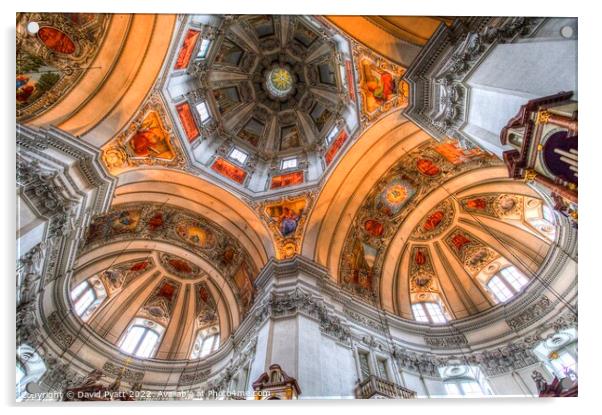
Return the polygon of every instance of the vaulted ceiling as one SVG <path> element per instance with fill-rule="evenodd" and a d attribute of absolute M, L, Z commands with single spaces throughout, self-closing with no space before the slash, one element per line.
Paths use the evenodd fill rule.
<path fill-rule="evenodd" d="M 119 179 L 111 211 L 94 219 L 78 261 L 73 285 L 90 278 L 106 287 L 110 299 L 89 321 L 91 328 L 113 344 L 133 316 L 144 316 L 166 324 L 167 332 L 157 357 L 168 359 L 186 358 L 193 341 L 192 331 L 206 319 L 226 337 L 237 328 L 253 301 L 253 281 L 270 258 L 283 260 L 302 254 L 328 268 L 331 278 L 344 289 L 403 318 L 412 319 L 411 304 L 422 295 L 438 294 L 453 320 L 473 316 L 497 305 L 479 279 L 510 263 L 529 276 L 536 272 L 547 254 L 554 231 L 535 228 L 527 219 L 541 217 L 544 201 L 527 184 L 509 181 L 501 160 L 481 150 L 467 147 L 452 138 L 440 143 L 402 116 L 410 94 L 402 75 L 439 24 L 450 24 L 450 19 L 426 18 L 359 17 L 41 14 L 19 14 L 17 25 L 17 107 L 18 121 L 37 127 L 56 127 L 99 148 L 106 169 Z"/>

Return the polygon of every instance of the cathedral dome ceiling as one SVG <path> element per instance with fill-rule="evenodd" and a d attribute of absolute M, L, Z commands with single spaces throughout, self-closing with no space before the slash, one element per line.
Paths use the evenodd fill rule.
<path fill-rule="evenodd" d="M 77 269 L 71 282 L 71 292 L 80 283 L 87 281 L 103 293 L 104 299 L 98 306 L 89 307 L 81 318 L 85 320 L 90 328 L 109 342 L 117 345 L 132 319 L 143 319 L 164 328 L 165 333 L 156 355 L 157 359 L 176 359 L 189 358 L 198 330 L 211 329 L 224 340 L 234 331 L 251 306 L 254 294 L 253 281 L 258 272 L 250 255 L 230 233 L 217 224 L 193 212 L 169 205 L 154 203 L 115 205 L 107 214 L 95 218 L 88 229 L 84 246 L 80 253 Z"/>
<path fill-rule="evenodd" d="M 524 183 L 509 181 L 503 163 L 492 155 L 453 139 L 437 141 L 402 115 L 409 98 L 408 85 L 402 80 L 405 68 L 383 58 L 318 17 L 284 16 L 185 16 L 177 19 L 170 44 L 163 39 L 163 71 L 145 84 L 145 99 L 121 118 L 106 135 L 104 125 L 94 137 L 82 136 L 102 149 L 101 161 L 118 182 L 111 210 L 92 220 L 69 288 L 86 281 L 104 289 L 107 301 L 90 310 L 88 326 L 109 343 L 117 345 L 129 321 L 140 317 L 166 328 L 156 358 L 170 360 L 187 359 L 194 345 L 195 332 L 213 327 L 223 341 L 235 331 L 253 305 L 256 278 L 269 260 L 286 260 L 300 254 L 328 268 L 330 278 L 349 294 L 407 320 L 415 320 L 412 304 L 437 301 L 449 321 L 470 318 L 494 308 L 500 303 L 486 285 L 500 270 L 513 266 L 530 279 L 535 279 L 558 232 L 556 222 L 545 219 L 546 200 Z M 64 16 L 54 23 L 65 55 L 79 56 L 79 45 L 71 52 L 69 39 L 80 40 L 76 19 Z M 98 44 L 104 39 L 108 17 L 98 16 L 88 22 Z M 39 114 L 34 109 L 38 95 L 19 107 L 21 120 Z M 58 65 L 67 57 L 45 50 L 42 36 L 34 45 Z M 89 45 L 88 61 L 101 52 Z M 31 43 L 24 43 L 20 51 L 29 53 Z M 67 86 L 58 95 L 71 91 Z"/>
<path fill-rule="evenodd" d="M 175 42 L 169 69 L 162 91 L 186 145 L 193 169 L 253 198 L 260 198 L 291 189 L 298 190 L 317 185 L 340 146 L 360 129 L 359 110 L 355 96 L 349 95 L 349 85 L 355 83 L 351 67 L 352 43 L 331 26 L 312 17 L 300 16 L 259 16 L 193 16 L 181 29 Z M 337 148 L 328 152 L 338 138 Z"/>
<path fill-rule="evenodd" d="M 556 222 L 544 220 L 546 201 L 526 184 L 508 180 L 502 163 L 494 157 L 478 149 L 464 149 L 455 141 L 436 142 L 423 132 L 410 129 L 403 120 L 393 133 L 389 132 L 365 151 L 399 154 L 387 160 L 381 156 L 371 160 L 359 147 L 346 154 L 340 165 L 343 170 L 348 158 L 358 157 L 367 163 L 366 170 L 382 172 L 377 175 L 340 176 L 335 172 L 322 190 L 308 221 L 308 229 L 302 252 L 315 258 L 329 268 L 332 277 L 348 292 L 407 319 L 414 320 L 411 304 L 436 301 L 441 304 L 448 320 L 466 318 L 483 312 L 501 303 L 487 285 L 494 275 L 503 269 L 513 266 L 530 279 L 535 278 L 556 236 Z M 394 120 L 385 118 L 380 122 L 396 124 Z"/>

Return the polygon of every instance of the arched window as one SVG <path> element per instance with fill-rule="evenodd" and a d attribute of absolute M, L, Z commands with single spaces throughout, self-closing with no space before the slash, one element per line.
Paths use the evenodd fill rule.
<path fill-rule="evenodd" d="M 420 302 L 418 303 L 412 304 L 412 309 L 414 316 L 415 320 L 420 322 L 438 324 L 445 324 L 448 320 L 440 304 L 436 302 Z"/>
<path fill-rule="evenodd" d="M 98 277 L 92 277 L 79 284 L 72 290 L 70 295 L 72 300 L 75 313 L 84 321 L 86 321 L 91 317 L 94 312 L 106 298 L 107 294 L 104 286 Z"/>
<path fill-rule="evenodd" d="M 541 341 L 534 349 L 534 353 L 544 364 L 549 372 L 560 379 L 567 377 L 574 381 L 577 379 L 578 368 L 577 359 L 577 331 L 573 328 L 562 330 L 545 340 Z"/>
<path fill-rule="evenodd" d="M 202 124 L 203 123 L 204 123 L 210 119 L 211 117 L 207 104 L 204 100 L 196 104 L 196 109 L 199 115 Z"/>
<path fill-rule="evenodd" d="M 193 346 L 190 358 L 194 359 L 206 357 L 216 351 L 219 347 L 219 331 L 217 327 L 211 327 L 211 328 L 199 330 L 196 340 Z"/>
<path fill-rule="evenodd" d="M 546 238 L 552 241 L 556 238 L 556 230 L 554 213 L 552 211 L 549 207 L 544 205 L 542 208 L 542 212 L 536 217 L 532 217 L 527 219 L 528 223 Z"/>
<path fill-rule="evenodd" d="M 493 394 L 481 371 L 478 367 L 463 365 L 454 365 L 452 366 L 446 366 L 439 369 L 440 374 L 444 381 L 446 396 L 451 397 L 480 397 Z"/>
<path fill-rule="evenodd" d="M 521 291 L 524 286 L 529 282 L 528 278 L 514 266 L 509 266 L 502 269 L 489 280 L 486 285 L 487 289 L 492 293 L 498 302 L 502 303 L 507 301 L 512 298 Z"/>
<path fill-rule="evenodd" d="M 160 343 L 161 338 L 165 330 L 164 327 L 150 320 L 139 318 L 135 318 L 130 325 L 123 336 L 119 344 L 119 348 L 125 353 L 141 358 L 150 358 L 154 357 Z"/>

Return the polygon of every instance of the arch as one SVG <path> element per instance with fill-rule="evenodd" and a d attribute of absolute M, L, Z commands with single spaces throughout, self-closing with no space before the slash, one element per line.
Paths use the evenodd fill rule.
<path fill-rule="evenodd" d="M 404 220 L 389 243 L 385 252 L 385 257 L 381 272 L 380 296 L 381 306 L 406 318 L 411 317 L 409 275 L 410 250 L 407 245 L 425 244 L 432 254 L 433 272 L 438 284 L 440 293 L 450 307 L 455 318 L 462 318 L 489 309 L 497 304 L 485 287 L 464 269 L 462 263 L 443 239 L 455 229 L 464 229 L 506 259 L 531 275 L 537 272 L 550 248 L 550 242 L 536 235 L 519 220 L 509 220 L 481 215 L 475 215 L 477 219 L 458 205 L 458 201 L 471 195 L 480 195 L 487 191 L 502 194 L 506 193 L 533 196 L 538 195 L 532 189 L 523 183 L 514 183 L 508 180 L 502 166 L 495 165 L 490 167 L 476 169 L 457 176 L 446 182 L 423 199 L 419 203 Z M 421 225 L 433 208 L 450 199 L 456 208 L 453 219 L 437 237 L 423 241 L 415 240 L 412 233 Z M 528 259 L 522 263 L 515 263 L 516 256 Z"/>
<path fill-rule="evenodd" d="M 350 224 L 366 194 L 389 168 L 408 151 L 431 138 L 417 126 L 406 119 L 399 113 L 395 112 L 382 118 L 368 130 L 349 148 L 329 175 L 321 191 L 309 216 L 303 240 L 302 254 L 329 268 L 331 277 L 337 279 L 340 251 Z"/>
<path fill-rule="evenodd" d="M 541 200 L 541 196 L 527 185 L 508 180 L 506 168 L 494 157 L 480 150 L 463 149 L 456 141 L 436 142 L 403 117 L 390 114 L 379 121 L 349 149 L 329 176 L 309 216 L 301 253 L 328 267 L 331 278 L 346 288 L 352 279 L 356 285 L 353 290 L 370 300 L 374 291 L 381 307 L 405 318 L 412 318 L 411 304 L 413 296 L 409 279 L 413 247 L 423 245 L 432 256 L 428 279 L 434 278 L 433 295 L 438 295 L 453 319 L 464 318 L 484 311 L 498 304 L 489 292 L 473 275 L 476 269 L 468 269 L 444 240 L 452 229 L 465 230 L 474 236 L 475 249 L 482 245 L 492 255 L 502 256 L 512 262 L 516 255 L 529 259 L 525 263 L 515 264 L 524 272 L 535 273 L 543 262 L 550 247 L 550 241 L 538 235 L 521 220 L 473 214 L 462 209 L 460 199 L 479 193 L 516 194 L 521 201 L 533 198 Z M 362 227 L 367 218 L 377 217 L 379 195 L 396 180 L 405 180 L 408 179 L 407 200 L 399 212 L 378 220 L 378 237 L 365 236 L 371 231 Z M 417 229 L 442 203 L 447 203 L 446 214 L 438 212 L 437 223 L 447 216 L 446 224 L 438 234 L 425 238 L 415 235 Z M 349 268 L 359 270 L 357 276 L 348 276 Z M 430 171 L 424 159 L 432 161 Z"/>
<path fill-rule="evenodd" d="M 142 203 L 146 202 L 165 203 L 195 212 L 217 224 L 232 235 L 249 252 L 257 269 L 261 269 L 267 262 L 270 257 L 274 256 L 274 245 L 270 232 L 255 212 L 239 197 L 221 187 L 202 178 L 183 172 L 158 168 L 131 170 L 120 175 L 113 202 L 113 206 L 130 202 Z"/>
<path fill-rule="evenodd" d="M 135 113 L 154 84 L 159 74 L 170 46 L 172 35 L 176 22 L 176 15 L 160 14 L 114 14 L 111 19 L 104 41 L 98 53 L 76 86 L 53 107 L 42 115 L 29 121 L 29 125 L 40 127 L 55 126 L 96 146 L 100 147 L 122 128 Z"/>
<path fill-rule="evenodd" d="M 113 241 L 86 252 L 78 258 L 72 281 L 73 285 L 105 270 L 145 258 L 153 264 L 130 281 L 128 285 L 107 300 L 105 305 L 95 313 L 88 323 L 89 327 L 115 346 L 125 330 L 158 285 L 166 277 L 180 284 L 180 289 L 160 345 L 157 350 L 157 358 L 168 359 L 186 359 L 196 331 L 193 327 L 195 320 L 196 294 L 195 289 L 199 283 L 205 283 L 214 299 L 219 317 L 219 330 L 222 343 L 240 325 L 244 313 L 231 282 L 210 262 L 182 247 L 163 241 L 155 241 L 135 239 L 126 241 Z M 159 256 L 164 252 L 184 259 L 202 270 L 198 277 L 190 279 L 179 277 L 169 272 L 160 262 Z"/>

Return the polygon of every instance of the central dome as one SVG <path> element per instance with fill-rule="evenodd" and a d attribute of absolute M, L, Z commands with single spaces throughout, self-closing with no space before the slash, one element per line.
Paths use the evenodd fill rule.
<path fill-rule="evenodd" d="M 355 95 L 349 93 L 346 86 L 354 83 L 352 44 L 332 27 L 312 17 L 296 16 L 246 15 L 211 19 L 205 23 L 191 18 L 183 32 L 182 46 L 163 91 L 171 105 L 173 115 L 190 145 L 189 152 L 194 170 L 224 182 L 248 196 L 261 198 L 283 192 L 308 188 L 316 185 L 342 148 L 354 139 L 361 127 Z"/>
<path fill-rule="evenodd" d="M 282 66 L 276 66 L 266 73 L 266 87 L 269 93 L 275 97 L 280 98 L 287 97 L 292 91 L 294 84 L 293 76 L 288 69 Z"/>

